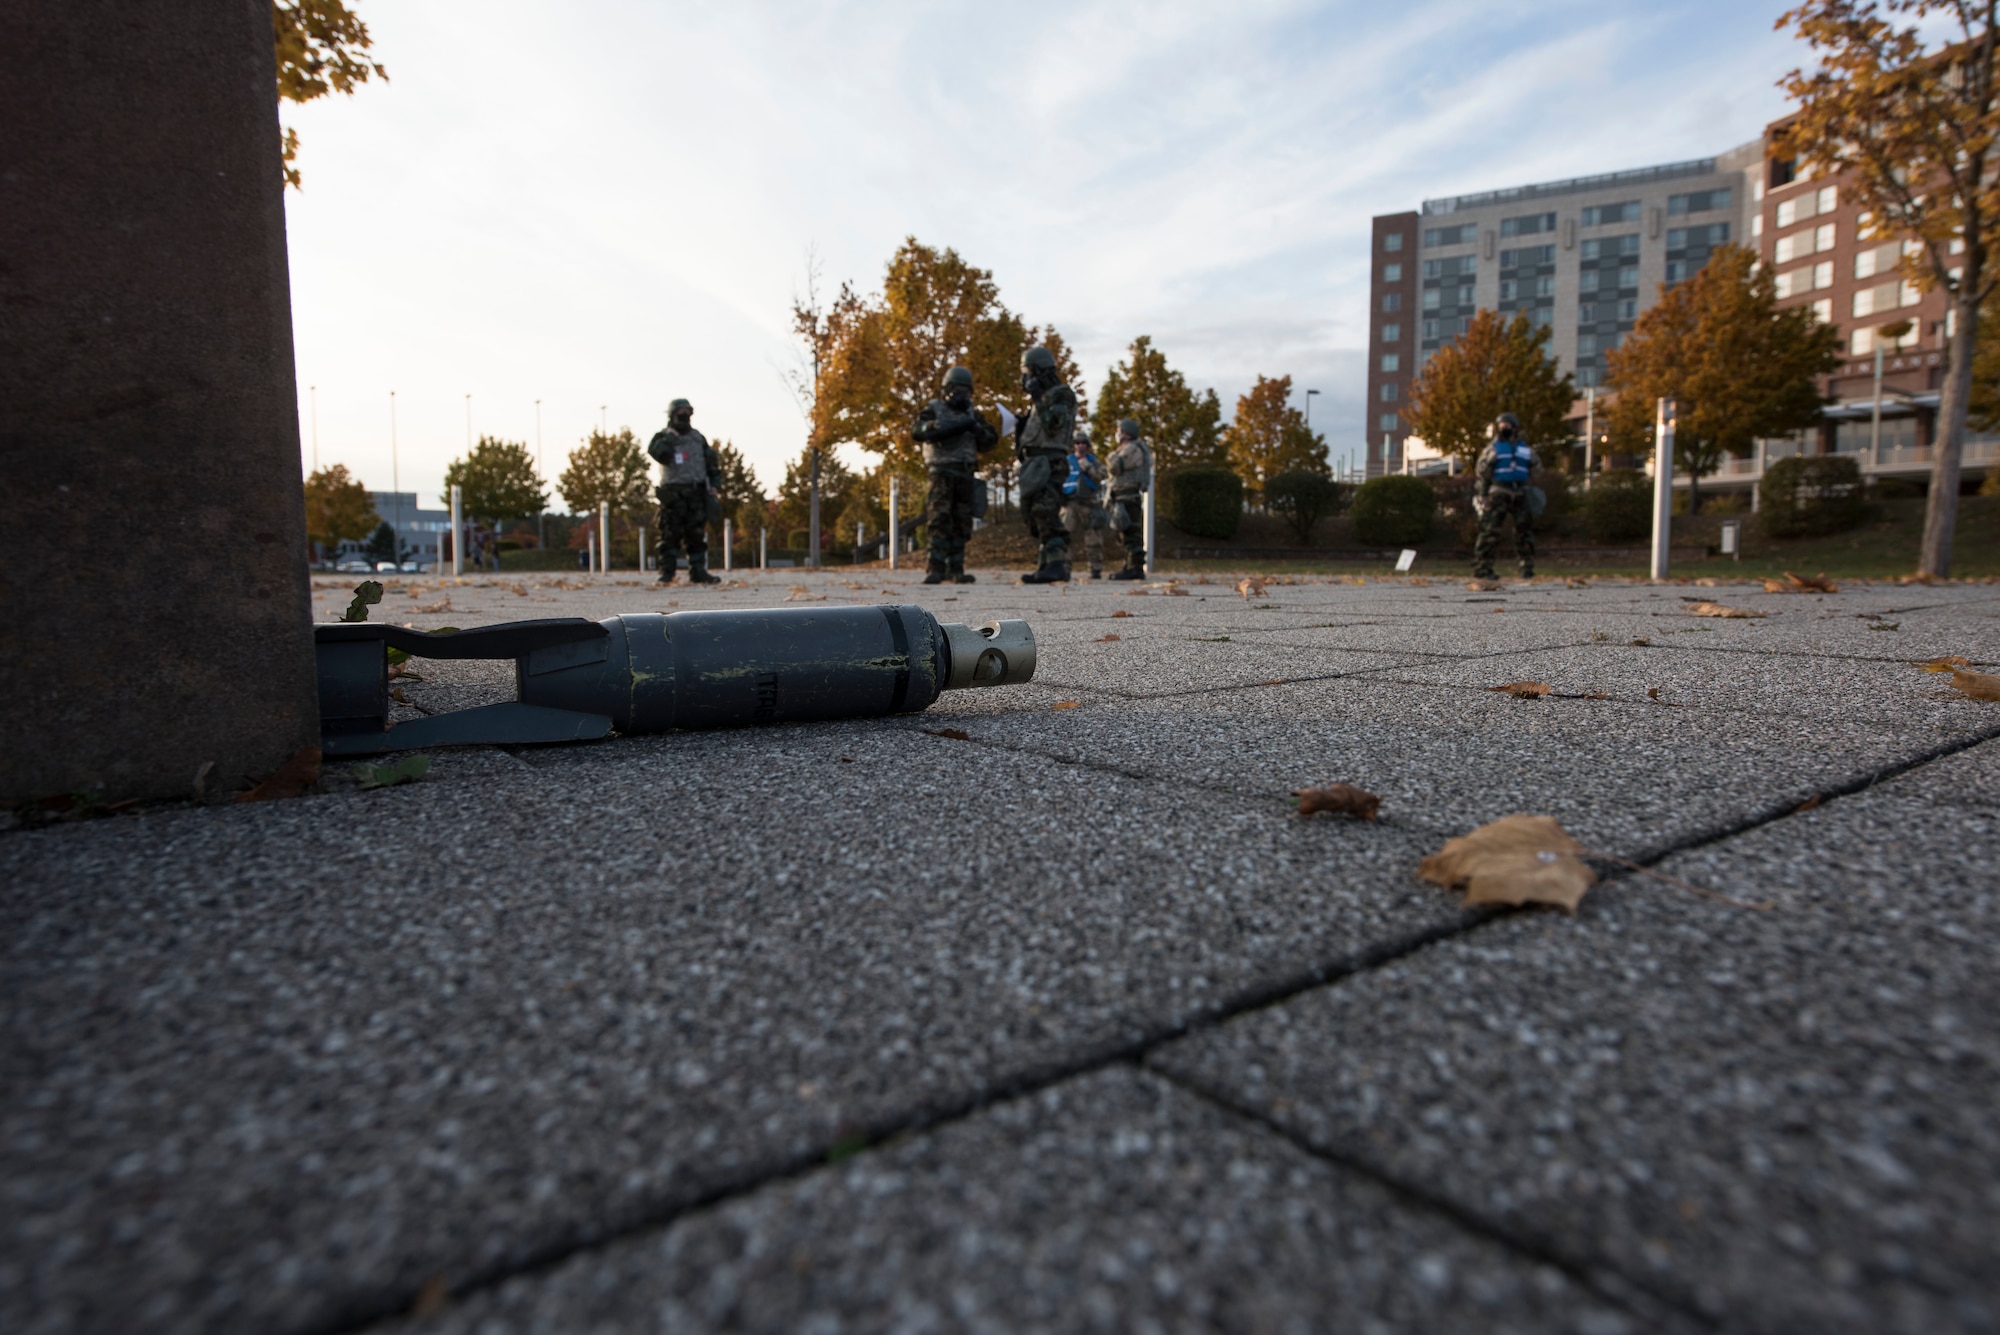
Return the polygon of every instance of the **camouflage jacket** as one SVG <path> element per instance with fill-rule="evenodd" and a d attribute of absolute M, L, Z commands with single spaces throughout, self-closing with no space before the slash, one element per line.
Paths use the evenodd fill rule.
<path fill-rule="evenodd" d="M 1024 457 L 1040 454 L 1057 454 L 1068 455 L 1071 449 L 1077 410 L 1077 397 L 1068 386 L 1059 384 L 1045 391 L 1026 415 L 1017 442 L 1019 453 Z"/>
<path fill-rule="evenodd" d="M 1140 441 L 1126 441 L 1109 457 L 1110 491 L 1115 496 L 1130 496 L 1142 493 L 1148 489 L 1152 474 L 1152 455 L 1149 447 Z"/>
<path fill-rule="evenodd" d="M 663 429 L 654 436 L 648 445 L 648 454 L 662 465 L 662 484 L 706 485 L 719 490 L 721 483 L 720 458 L 701 432 L 691 427 L 684 433 L 679 433 L 670 428 Z"/>
<path fill-rule="evenodd" d="M 979 453 L 991 448 L 997 441 L 997 432 L 976 410 L 958 411 L 940 398 L 931 402 L 919 414 L 912 431 L 913 438 L 923 444 L 925 463 L 930 464 L 955 463 L 975 463 Z"/>

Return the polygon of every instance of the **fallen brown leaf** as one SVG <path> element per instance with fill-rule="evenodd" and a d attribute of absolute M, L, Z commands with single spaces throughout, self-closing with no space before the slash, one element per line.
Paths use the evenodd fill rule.
<path fill-rule="evenodd" d="M 1959 656 L 1944 656 L 1931 659 L 1918 665 L 1924 671 L 1934 673 L 1944 673 L 1953 672 L 1959 668 L 1968 668 L 1972 665 L 1969 659 Z"/>
<path fill-rule="evenodd" d="M 1262 598 L 1267 596 L 1265 585 L 1254 578 L 1245 578 L 1235 586 L 1239 594 L 1247 600 L 1253 597 Z"/>
<path fill-rule="evenodd" d="M 1491 692 L 1503 692 L 1522 699 L 1539 699 L 1550 695 L 1552 688 L 1545 683 L 1537 681 L 1521 680 L 1484 688 Z"/>
<path fill-rule="evenodd" d="M 1125 595 L 1129 597 L 1136 596 L 1142 597 L 1149 596 L 1147 590 L 1141 589 L 1135 589 L 1133 590 L 1128 590 Z"/>
<path fill-rule="evenodd" d="M 449 1304 L 450 1292 L 445 1278 L 440 1274 L 434 1274 L 422 1285 L 410 1311 L 410 1315 L 417 1318 L 427 1318 L 436 1316 L 443 1312 Z"/>
<path fill-rule="evenodd" d="M 409 610 L 418 614 L 433 614 L 451 610 L 451 600 L 449 594 L 441 600 L 435 603 L 415 607 Z"/>
<path fill-rule="evenodd" d="M 1659 687 L 1648 688 L 1648 695 L 1650 699 L 1667 707 L 1681 707 L 1671 702 L 1665 701 L 1661 696 Z"/>
<path fill-rule="evenodd" d="M 1103 643 L 1106 642 L 1118 642 L 1121 637 L 1114 633 L 1109 633 L 1098 638 L 1095 642 Z"/>
<path fill-rule="evenodd" d="M 1165 591 L 1167 596 L 1190 596 L 1187 590 L 1178 586 L 1170 586 Z"/>
<path fill-rule="evenodd" d="M 510 591 L 516 595 L 524 597 L 528 596 L 528 588 L 523 585 L 517 584 L 510 587 Z"/>
<path fill-rule="evenodd" d="M 1980 673 L 1961 668 L 1953 671 L 1951 685 L 1969 698 L 1988 701 L 2000 701 L 2000 674 Z"/>
<path fill-rule="evenodd" d="M 1650 645 L 1650 639 L 1642 637 L 1633 639 L 1630 643 L 1635 647 L 1645 647 Z"/>
<path fill-rule="evenodd" d="M 1810 578 L 1802 577 L 1790 571 L 1785 571 L 1786 587 L 1784 591 L 1796 592 L 1837 593 L 1839 586 L 1830 581 L 1824 572 Z M 1766 587 L 1769 591 L 1774 581 L 1766 581 Z"/>
<path fill-rule="evenodd" d="M 1584 894 L 1598 877 L 1582 859 L 1587 850 L 1570 837 L 1553 817 L 1519 814 L 1507 816 L 1447 842 L 1442 849 L 1422 859 L 1417 875 L 1447 888 L 1465 888 L 1464 906 L 1492 903 L 1514 905 L 1537 903 L 1556 905 L 1573 914 Z"/>
<path fill-rule="evenodd" d="M 1060 701 L 1051 707 L 1055 710 L 1064 710 L 1076 708 L 1080 706 L 1080 702 L 1076 701 Z"/>
<path fill-rule="evenodd" d="M 961 729 L 953 728 L 944 728 L 940 729 L 923 729 L 928 735 L 954 740 L 968 741 L 972 740 L 969 733 Z"/>
<path fill-rule="evenodd" d="M 1320 812 L 1353 815 L 1370 822 L 1376 821 L 1381 799 L 1375 794 L 1346 783 L 1335 783 L 1329 785 L 1292 790 L 1291 795 L 1299 799 L 1297 810 L 1300 815 L 1309 815 Z"/>
<path fill-rule="evenodd" d="M 1687 609 L 1690 615 L 1700 617 L 1741 619 L 1757 619 L 1766 617 L 1769 613 L 1737 608 L 1705 601 L 1694 604 Z"/>
<path fill-rule="evenodd" d="M 272 774 L 251 789 L 237 796 L 236 802 L 250 802 L 295 797 L 318 781 L 321 763 L 321 752 L 319 746 L 307 746 L 297 751 Z"/>
<path fill-rule="evenodd" d="M 1822 794 L 1815 793 L 1809 798 L 1795 807 L 1791 814 L 1799 814 L 1813 809 L 1821 805 L 1823 798 Z"/>
<path fill-rule="evenodd" d="M 1287 679 L 1273 679 L 1273 680 L 1257 683 L 1257 687 L 1272 687 L 1280 685 L 1287 684 Z"/>
<path fill-rule="evenodd" d="M 1468 590 L 1482 592 L 1491 592 L 1500 590 L 1503 586 L 1497 581 L 1473 580 L 1464 585 Z"/>
<path fill-rule="evenodd" d="M 1111 614 L 1111 618 L 1130 618 L 1133 614 L 1126 610 L 1118 610 Z"/>

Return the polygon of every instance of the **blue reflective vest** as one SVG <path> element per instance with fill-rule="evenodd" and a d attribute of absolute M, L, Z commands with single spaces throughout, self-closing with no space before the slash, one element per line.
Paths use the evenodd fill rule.
<path fill-rule="evenodd" d="M 1064 495 L 1075 498 L 1080 496 L 1084 499 L 1088 499 L 1099 490 L 1099 482 L 1079 467 L 1076 458 L 1072 456 L 1066 461 L 1069 465 L 1068 475 L 1062 485 Z M 1090 461 L 1095 462 L 1094 455 Z"/>
<path fill-rule="evenodd" d="M 1520 441 L 1495 440 L 1494 444 L 1495 458 L 1492 479 L 1495 484 L 1518 485 L 1527 483 L 1530 479 L 1532 460 L 1532 450 Z"/>

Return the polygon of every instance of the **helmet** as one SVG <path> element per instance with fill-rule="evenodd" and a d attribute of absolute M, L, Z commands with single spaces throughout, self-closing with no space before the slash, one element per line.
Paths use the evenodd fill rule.
<path fill-rule="evenodd" d="M 973 389 L 974 379 L 970 370 L 962 366 L 953 366 L 943 378 L 943 389 L 947 392 L 954 388 Z"/>
<path fill-rule="evenodd" d="M 691 414 L 693 410 L 691 402 L 684 398 L 675 398 L 670 404 L 668 413 L 670 417 L 684 411 Z"/>
<path fill-rule="evenodd" d="M 1493 431 L 1496 436 L 1512 433 L 1518 434 L 1520 427 L 1519 418 L 1511 412 L 1501 412 L 1493 423 Z"/>
<path fill-rule="evenodd" d="M 1024 371 L 1045 371 L 1052 374 L 1057 372 L 1056 360 L 1048 348 L 1038 345 L 1026 350 L 1022 357 L 1022 366 Z"/>
<path fill-rule="evenodd" d="M 1129 417 L 1120 420 L 1118 427 L 1120 433 L 1129 438 L 1136 441 L 1140 438 L 1140 423 L 1135 419 Z"/>
<path fill-rule="evenodd" d="M 1078 420 L 1074 426 L 1072 434 L 1073 441 L 1089 444 L 1091 438 L 1089 427 L 1085 422 Z"/>

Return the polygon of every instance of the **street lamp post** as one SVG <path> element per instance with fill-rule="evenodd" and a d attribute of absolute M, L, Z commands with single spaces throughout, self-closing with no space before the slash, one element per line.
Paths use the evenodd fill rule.
<path fill-rule="evenodd" d="M 1305 394 L 1305 424 L 1309 429 L 1310 423 L 1310 413 L 1312 405 L 1311 401 L 1313 397 L 1319 395 L 1321 391 L 1314 389 L 1306 389 Z"/>
<path fill-rule="evenodd" d="M 541 407 L 542 401 L 538 399 L 535 403 L 537 431 L 536 464 L 538 482 L 545 480 L 542 470 L 542 434 Z M 546 535 L 545 526 L 546 506 L 545 499 L 538 511 L 538 551 L 546 551 Z"/>
<path fill-rule="evenodd" d="M 397 439 L 396 392 L 390 390 L 392 463 L 392 495 L 395 499 L 395 542 L 400 546 L 401 508 Z"/>
<path fill-rule="evenodd" d="M 316 393 L 316 385 L 309 387 L 311 399 L 311 418 L 313 461 L 313 472 L 317 473 L 319 469 L 317 428 Z"/>

